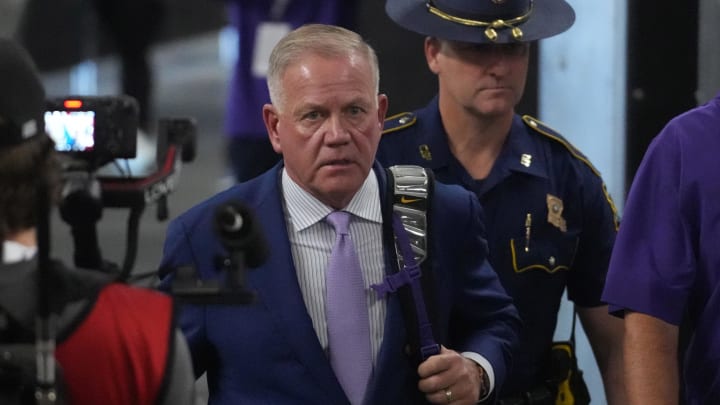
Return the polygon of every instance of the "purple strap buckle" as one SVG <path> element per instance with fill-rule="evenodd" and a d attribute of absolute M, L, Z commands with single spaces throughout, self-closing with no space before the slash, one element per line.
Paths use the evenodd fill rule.
<path fill-rule="evenodd" d="M 421 347 L 420 351 L 422 356 L 422 359 L 425 360 L 432 356 L 440 353 L 440 345 L 435 343 L 430 345 Z"/>
<path fill-rule="evenodd" d="M 421 276 L 421 271 L 418 265 L 414 265 L 405 268 L 401 271 L 392 274 L 385 277 L 382 283 L 370 285 L 382 298 L 384 298 L 386 294 L 395 292 L 402 286 L 410 284 Z"/>

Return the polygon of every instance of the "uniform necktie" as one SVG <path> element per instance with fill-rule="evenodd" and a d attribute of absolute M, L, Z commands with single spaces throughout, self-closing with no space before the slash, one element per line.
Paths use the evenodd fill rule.
<path fill-rule="evenodd" d="M 328 333 L 329 355 L 332 368 L 352 405 L 361 404 L 372 369 L 368 311 L 364 282 L 357 254 L 349 235 L 349 225 L 351 214 L 343 211 L 335 211 L 327 216 L 327 221 L 335 228 L 336 238 L 326 272 L 326 313 Z"/>

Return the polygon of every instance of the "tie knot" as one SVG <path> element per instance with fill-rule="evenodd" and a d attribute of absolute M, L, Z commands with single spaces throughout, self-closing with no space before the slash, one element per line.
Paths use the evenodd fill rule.
<path fill-rule="evenodd" d="M 327 222 L 334 227 L 336 234 L 342 234 L 347 235 L 348 231 L 351 214 L 347 212 L 343 211 L 334 211 L 326 217 Z"/>

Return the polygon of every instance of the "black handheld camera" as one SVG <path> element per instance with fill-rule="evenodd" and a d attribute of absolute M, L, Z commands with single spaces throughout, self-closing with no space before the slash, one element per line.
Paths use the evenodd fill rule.
<path fill-rule="evenodd" d="M 46 133 L 54 140 L 57 150 L 75 160 L 79 160 L 93 167 L 98 167 L 118 158 L 132 158 L 136 156 L 139 107 L 137 101 L 129 96 L 74 96 L 48 99 L 46 111 L 44 116 Z"/>

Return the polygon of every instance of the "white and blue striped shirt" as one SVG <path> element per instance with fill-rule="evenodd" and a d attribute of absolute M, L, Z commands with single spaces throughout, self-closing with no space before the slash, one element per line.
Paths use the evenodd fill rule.
<path fill-rule="evenodd" d="M 327 327 L 325 313 L 325 272 L 336 237 L 333 227 L 323 219 L 334 210 L 320 201 L 302 188 L 283 170 L 282 185 L 287 228 L 294 262 L 301 291 L 309 314 L 321 345 L 326 352 L 328 348 Z M 352 214 L 350 226 L 350 235 L 358 255 L 366 288 L 373 360 L 374 365 L 383 338 L 386 309 L 385 299 L 380 299 L 370 285 L 381 283 L 385 275 L 385 266 L 383 253 L 382 216 L 378 183 L 375 174 L 371 171 L 361 187 L 344 210 Z"/>

